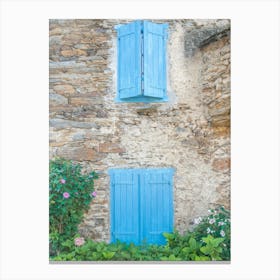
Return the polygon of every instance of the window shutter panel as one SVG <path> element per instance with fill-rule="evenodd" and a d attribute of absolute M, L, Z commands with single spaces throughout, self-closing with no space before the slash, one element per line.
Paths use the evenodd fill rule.
<path fill-rule="evenodd" d="M 134 242 L 135 244 L 139 244 L 139 196 L 138 175 L 130 170 L 112 170 L 111 173 L 111 242 L 115 242 L 118 240 L 129 243 Z"/>
<path fill-rule="evenodd" d="M 163 169 L 161 170 L 151 170 L 146 172 L 142 178 L 143 181 L 141 185 L 141 207 L 142 205 L 141 225 L 143 229 L 141 239 L 145 239 L 147 243 L 158 244 L 165 244 L 166 240 L 162 234 L 164 232 L 173 232 L 173 206 L 172 183 L 172 177 L 173 173 L 172 169 Z"/>
<path fill-rule="evenodd" d="M 118 98 L 123 99 L 127 98 L 134 97 L 141 95 L 141 21 L 134 21 L 134 22 L 127 24 L 119 26 L 117 28 L 118 44 L 117 42 L 118 50 L 118 83 Z"/>
<path fill-rule="evenodd" d="M 168 24 L 157 24 L 145 21 L 143 29 L 144 35 L 144 92 L 144 96 L 147 96 L 157 98 L 167 98 L 166 89 L 166 44 L 167 32 Z"/>

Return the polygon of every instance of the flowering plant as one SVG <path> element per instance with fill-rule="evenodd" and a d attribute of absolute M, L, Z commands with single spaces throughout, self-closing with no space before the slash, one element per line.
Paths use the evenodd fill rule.
<path fill-rule="evenodd" d="M 230 227 L 231 226 L 230 219 L 230 211 L 226 209 L 222 206 L 215 209 L 208 209 L 208 215 L 203 217 L 199 217 L 194 219 L 193 223 L 195 226 L 192 232 L 193 237 L 198 240 L 203 240 L 203 238 L 209 234 L 215 238 L 223 238 L 224 240 L 222 244 L 223 249 L 222 254 L 222 258 L 226 260 L 230 260 L 230 240 L 231 236 Z"/>
<path fill-rule="evenodd" d="M 83 237 L 76 237 L 74 240 L 74 244 L 79 247 L 83 245 L 84 245 L 85 241 Z"/>
<path fill-rule="evenodd" d="M 62 242 L 74 236 L 77 232 L 78 226 L 82 220 L 84 212 L 88 210 L 91 201 L 97 194 L 94 190 L 94 180 L 98 177 L 94 171 L 88 174 L 82 174 L 81 169 L 81 165 L 61 159 L 57 159 L 50 161 L 49 170 L 49 220 L 50 242 L 50 254 L 53 255 L 57 254 L 60 250 Z M 82 246 L 83 240 L 79 239 L 75 244 L 78 246 Z"/>

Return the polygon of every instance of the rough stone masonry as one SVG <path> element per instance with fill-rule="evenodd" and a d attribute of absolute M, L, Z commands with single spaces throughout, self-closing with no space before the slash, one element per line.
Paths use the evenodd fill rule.
<path fill-rule="evenodd" d="M 93 200 L 90 210 L 85 214 L 84 221 L 80 226 L 80 232 L 83 236 L 98 240 L 109 241 L 110 233 L 109 168 L 123 168 L 174 167 L 176 171 L 174 177 L 174 215 L 175 227 L 182 233 L 188 229 L 193 219 L 197 216 L 207 214 L 207 209 L 221 204 L 230 208 L 230 21 L 225 19 L 215 20 L 192 20 L 188 19 L 166 20 L 151 20 L 159 23 L 166 22 L 170 25 L 167 49 L 168 94 L 170 101 L 166 103 L 118 103 L 114 101 L 116 94 L 116 58 L 117 54 L 115 25 L 130 22 L 130 20 L 82 19 L 80 20 L 50 20 L 49 25 L 49 109 L 50 127 L 49 132 L 50 158 L 63 157 L 81 163 L 85 170 L 96 170 L 100 177 L 96 182 L 97 197 Z"/>

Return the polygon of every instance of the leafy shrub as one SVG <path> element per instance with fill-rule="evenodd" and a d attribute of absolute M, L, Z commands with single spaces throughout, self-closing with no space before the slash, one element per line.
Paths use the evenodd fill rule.
<path fill-rule="evenodd" d="M 60 252 L 62 248 L 61 244 L 68 239 L 73 237 L 77 233 L 77 229 L 82 220 L 84 212 L 88 210 L 91 200 L 96 196 L 96 192 L 94 192 L 94 181 L 97 177 L 97 175 L 94 171 L 87 174 L 82 174 L 81 169 L 81 165 L 62 159 L 57 159 L 50 161 L 49 168 L 49 226 L 50 248 L 50 255 L 55 255 Z"/>
<path fill-rule="evenodd" d="M 210 234 L 216 238 L 223 238 L 223 242 L 221 243 L 222 251 L 221 255 L 223 260 L 230 260 L 230 246 L 231 234 L 230 211 L 225 209 L 223 206 L 217 207 L 219 208 L 209 210 L 209 215 L 205 217 L 199 217 L 194 220 L 195 227 L 194 228 L 190 235 L 197 240 L 202 241 L 204 236 L 205 237 Z"/>
<path fill-rule="evenodd" d="M 70 260 L 89 261 L 209 261 L 230 260 L 230 220 L 228 211 L 222 207 L 214 210 L 210 210 L 208 216 L 195 219 L 195 226 L 192 231 L 188 231 L 186 234 L 182 235 L 176 230 L 172 233 L 165 233 L 163 234 L 166 239 L 166 245 L 149 245 L 144 243 L 141 245 L 137 246 L 132 243 L 128 244 L 120 242 L 109 244 L 102 242 L 95 242 L 91 240 L 85 240 L 77 235 L 73 238 L 67 240 L 61 244 L 61 254 L 50 259 L 57 261 L 66 261 Z M 225 234 L 221 233 L 223 230 Z"/>
<path fill-rule="evenodd" d="M 204 238 L 203 243 L 198 242 L 193 238 L 191 237 L 184 247 L 180 247 L 176 246 L 171 249 L 168 244 L 163 246 L 155 245 L 143 245 L 137 246 L 132 243 L 128 244 L 120 242 L 113 244 L 107 244 L 104 242 L 95 242 L 91 240 L 88 240 L 81 246 L 74 245 L 76 240 L 70 239 L 62 243 L 62 253 L 50 259 L 57 261 L 74 261 L 72 260 L 81 261 L 185 261 L 192 260 L 199 261 L 222 260 L 221 255 L 222 250 L 221 243 L 223 242 L 223 238 L 215 238 L 209 234 L 208 236 Z"/>
<path fill-rule="evenodd" d="M 209 235 L 206 237 L 202 238 L 202 239 L 205 244 L 205 245 L 200 248 L 200 250 L 204 255 L 209 256 L 211 260 L 222 260 L 221 256 L 222 250 L 222 249 L 220 246 L 220 245 L 224 240 L 224 238 L 214 238 L 213 236 Z"/>
<path fill-rule="evenodd" d="M 196 261 L 227 260 L 222 256 L 223 248 L 223 243 L 225 239 L 220 237 L 216 238 L 211 235 L 208 235 L 200 240 L 195 240 L 192 236 L 193 232 L 181 235 L 176 231 L 173 233 L 163 233 L 167 240 L 167 245 L 152 245 L 144 244 L 137 246 L 132 243 L 128 244 L 120 242 L 109 244 L 104 243 L 106 242 L 95 242 L 91 240 L 86 241 L 80 245 L 74 245 L 82 243 L 75 241 L 81 237 L 76 236 L 75 239 L 68 240 L 62 243 L 62 253 L 51 259 L 57 261 L 67 261 L 71 260 L 86 261 Z"/>

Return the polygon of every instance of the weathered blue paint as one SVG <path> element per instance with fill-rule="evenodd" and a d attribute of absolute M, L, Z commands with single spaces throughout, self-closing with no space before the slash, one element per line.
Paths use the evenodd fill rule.
<path fill-rule="evenodd" d="M 113 169 L 109 170 L 111 191 L 110 203 L 111 213 L 111 242 L 116 242 L 117 239 L 124 242 L 139 244 L 144 240 L 150 244 L 164 244 L 165 240 L 162 234 L 164 232 L 172 232 L 173 228 L 173 190 L 172 192 L 174 168 L 150 168 L 148 169 Z"/>
<path fill-rule="evenodd" d="M 166 44 L 167 32 L 168 24 L 156 24 L 148 21 L 144 21 L 144 45 L 143 43 L 144 49 L 143 53 L 144 55 L 144 96 L 147 96 L 156 98 L 167 99 L 166 90 Z"/>
<path fill-rule="evenodd" d="M 116 101 L 119 102 L 142 102 L 146 103 L 155 102 L 164 102 L 168 101 L 166 89 L 166 44 L 168 24 L 157 24 L 146 21 L 135 21 L 131 23 L 123 25 L 118 25 L 116 28 L 118 32 L 118 89 Z"/>
<path fill-rule="evenodd" d="M 172 179 L 173 171 L 164 169 L 154 170 L 149 169 L 145 171 L 145 176 L 142 177 L 142 183 L 140 184 L 142 188 L 141 191 L 142 221 L 141 219 L 142 225 L 143 238 L 150 244 L 165 244 L 165 239 L 162 234 L 164 232 L 172 232 L 173 228 L 173 206 L 172 183 Z"/>
<path fill-rule="evenodd" d="M 128 242 L 133 242 L 138 245 L 140 240 L 139 231 L 139 218 L 138 220 L 139 212 L 139 191 L 138 176 L 133 171 L 129 171 L 125 172 L 116 171 L 111 173 L 111 241 L 114 242 L 117 240 Z"/>
<path fill-rule="evenodd" d="M 117 31 L 118 40 L 117 44 L 118 54 L 118 90 L 117 99 L 120 100 L 138 96 L 142 95 L 141 94 L 141 21 L 134 21 L 134 22 L 116 27 Z"/>

